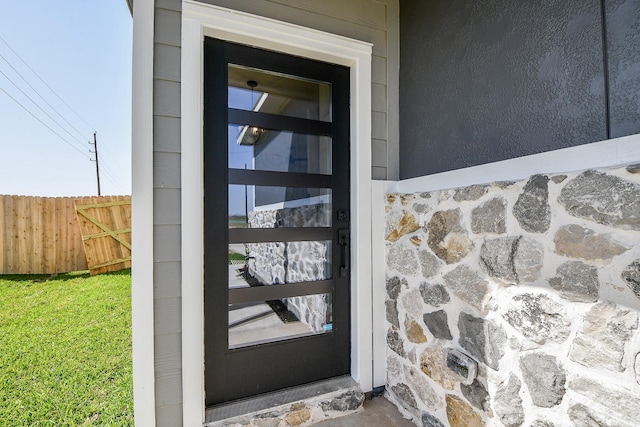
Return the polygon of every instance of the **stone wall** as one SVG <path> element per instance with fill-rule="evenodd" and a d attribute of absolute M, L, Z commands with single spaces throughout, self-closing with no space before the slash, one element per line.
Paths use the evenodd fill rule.
<path fill-rule="evenodd" d="M 331 269 L 331 247 L 329 242 L 274 242 L 254 244 L 247 244 L 249 260 L 247 264 L 249 274 L 265 285 L 292 283 L 330 279 Z M 293 208 L 287 208 L 268 210 L 257 210 L 249 213 L 249 227 L 254 228 L 309 227 L 326 227 L 331 225 L 330 220 L 331 206 L 323 203 Z M 292 312 L 315 332 L 324 332 L 326 323 L 331 323 L 331 299 L 329 294 L 288 298 L 283 301 Z"/>
<path fill-rule="evenodd" d="M 640 332 L 638 325 L 640 306 L 640 164 L 605 170 L 591 170 L 563 175 L 536 175 L 525 181 L 504 182 L 426 193 L 387 195 L 386 211 L 387 317 L 387 389 L 391 397 L 421 426 L 637 426 L 640 412 Z M 478 361 L 478 378 L 466 380 L 446 367 L 448 350 L 456 349 Z"/>

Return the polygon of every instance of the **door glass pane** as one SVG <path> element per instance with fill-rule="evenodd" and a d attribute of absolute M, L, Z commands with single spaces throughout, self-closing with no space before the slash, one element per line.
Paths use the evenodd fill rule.
<path fill-rule="evenodd" d="M 229 311 L 229 348 L 235 348 L 298 337 L 326 333 L 332 330 L 332 295 L 326 285 L 332 276 L 332 240 L 286 242 L 244 243 L 229 245 L 229 288 L 233 294 L 243 296 L 230 298 Z M 332 175 L 332 146 L 330 137 L 253 127 L 246 125 L 228 124 L 228 168 L 292 173 L 292 178 L 297 180 L 295 188 L 264 185 L 229 185 L 229 228 L 278 228 L 331 227 L 332 195 L 330 188 L 305 188 L 329 185 L 309 175 L 310 182 L 304 182 L 305 174 Z M 229 64 L 228 108 L 327 122 L 331 122 L 331 89 L 330 84 Z M 260 178 L 252 178 L 254 183 L 259 184 Z"/>
<path fill-rule="evenodd" d="M 331 294 L 319 294 L 264 301 L 229 305 L 229 349 L 300 337 L 327 333 L 332 331 Z"/>
<path fill-rule="evenodd" d="M 321 82 L 313 81 L 291 76 L 230 64 L 228 70 L 228 107 L 238 109 L 330 122 L 331 118 L 330 84 Z"/>
<path fill-rule="evenodd" d="M 314 241 L 312 242 L 278 242 L 235 244 L 229 244 L 229 289 L 238 289 L 325 280 L 331 278 L 331 241 Z M 331 294 L 306 295 L 238 304 L 229 304 L 229 347 L 234 348 L 329 332 L 332 328 L 332 303 Z"/>
<path fill-rule="evenodd" d="M 287 187 L 272 187 L 248 185 L 229 185 L 229 228 L 272 228 L 295 227 L 330 227 L 332 220 L 332 209 L 331 190 L 327 189 Z"/>
<path fill-rule="evenodd" d="M 331 155 L 331 137 L 300 134 L 287 131 L 265 130 L 253 127 L 228 124 L 228 167 L 233 168 L 272 171 L 323 174 L 332 174 Z"/>
<path fill-rule="evenodd" d="M 229 288 L 235 288 L 297 283 L 332 279 L 331 241 L 306 241 L 304 242 L 274 242 L 234 244 L 229 244 Z"/>

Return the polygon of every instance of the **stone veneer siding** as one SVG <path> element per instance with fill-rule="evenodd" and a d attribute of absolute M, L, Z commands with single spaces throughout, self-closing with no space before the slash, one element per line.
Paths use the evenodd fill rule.
<path fill-rule="evenodd" d="M 390 396 L 420 426 L 637 426 L 640 418 L 640 331 L 637 326 L 640 309 L 640 164 L 623 167 L 554 175 L 535 175 L 524 181 L 503 182 L 415 194 L 388 194 L 386 206 L 386 241 L 387 389 Z M 478 361 L 478 377 L 467 383 L 446 367 L 447 349 L 457 349 Z"/>

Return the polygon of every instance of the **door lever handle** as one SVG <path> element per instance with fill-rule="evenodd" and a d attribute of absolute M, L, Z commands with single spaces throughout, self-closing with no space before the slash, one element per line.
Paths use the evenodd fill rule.
<path fill-rule="evenodd" d="M 339 229 L 338 232 L 338 242 L 342 249 L 342 264 L 339 270 L 339 278 L 345 278 L 349 276 L 350 264 L 350 233 L 348 229 Z"/>

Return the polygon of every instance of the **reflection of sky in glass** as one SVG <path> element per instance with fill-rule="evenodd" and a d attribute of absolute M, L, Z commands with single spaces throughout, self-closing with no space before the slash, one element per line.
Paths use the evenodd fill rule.
<path fill-rule="evenodd" d="M 251 185 L 241 185 L 237 184 L 228 186 L 229 198 L 229 207 L 228 214 L 231 216 L 246 216 L 245 205 L 249 211 L 254 210 L 255 186 Z M 245 196 L 246 198 L 246 206 L 245 203 Z"/>
<path fill-rule="evenodd" d="M 258 101 L 263 93 L 257 90 L 252 91 L 249 89 L 234 87 L 229 86 L 228 91 L 229 96 L 228 101 L 228 107 L 231 108 L 246 110 L 253 110 L 254 106 Z"/>
<path fill-rule="evenodd" d="M 247 146 L 241 146 L 237 144 L 238 131 L 241 127 L 228 125 L 228 148 L 229 152 L 228 167 L 242 169 L 251 167 L 253 160 L 253 147 Z M 253 105 L 259 99 L 261 92 L 254 91 L 251 94 L 251 90 L 233 87 L 228 87 L 228 107 L 247 110 L 253 109 Z M 229 203 L 229 214 L 244 214 L 245 210 L 245 195 L 244 188 L 239 191 L 232 191 L 232 189 L 238 190 L 240 186 L 230 186 Z M 248 194 L 249 211 L 253 209 L 252 203 L 254 198 L 252 194 Z"/>
<path fill-rule="evenodd" d="M 236 125 L 228 125 L 228 147 L 229 153 L 228 166 L 229 168 L 244 169 L 246 164 L 247 169 L 252 169 L 253 161 L 253 147 L 251 146 L 237 144 L 237 138 L 241 127 Z"/>

